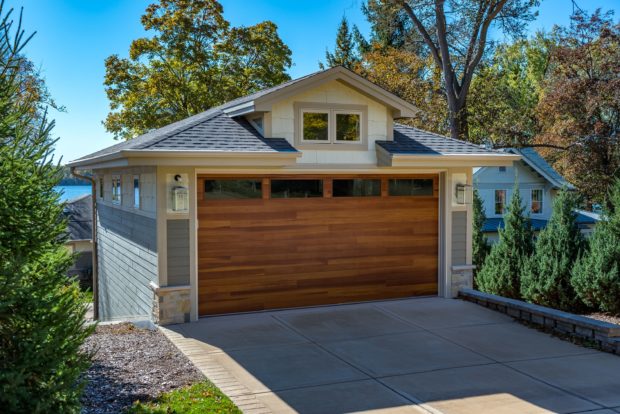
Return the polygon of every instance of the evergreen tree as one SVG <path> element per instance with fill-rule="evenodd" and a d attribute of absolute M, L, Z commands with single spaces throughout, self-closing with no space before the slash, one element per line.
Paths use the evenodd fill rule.
<path fill-rule="evenodd" d="M 531 302 L 563 310 L 572 311 L 580 304 L 571 283 L 571 271 L 575 261 L 582 251 L 584 244 L 583 237 L 576 223 L 576 201 L 574 195 L 563 189 L 556 198 L 554 202 L 552 215 L 545 229 L 540 232 L 535 244 L 535 251 L 531 258 L 526 261 L 522 274 L 521 285 L 521 293 L 524 299 Z"/>
<path fill-rule="evenodd" d="M 486 216 L 484 211 L 483 202 L 477 190 L 474 187 L 473 196 L 473 228 L 472 253 L 473 263 L 476 267 L 475 274 L 482 267 L 490 249 L 487 238 L 482 231 Z"/>
<path fill-rule="evenodd" d="M 493 246 L 482 267 L 477 274 L 476 281 L 478 288 L 482 291 L 511 298 L 520 298 L 520 276 L 524 263 L 533 252 L 533 234 L 530 219 L 524 215 L 524 208 L 517 183 L 515 184 L 512 199 L 504 218 L 504 229 L 499 229 L 499 241 Z"/>
<path fill-rule="evenodd" d="M 589 241 L 589 249 L 575 264 L 572 274 L 572 284 L 579 298 L 587 305 L 598 310 L 620 314 L 620 180 L 616 180 L 609 197 L 608 204 L 611 207 L 603 219 L 596 226 L 593 234 Z"/>
<path fill-rule="evenodd" d="M 320 68 L 342 66 L 349 69 L 353 69 L 354 65 L 360 60 L 359 56 L 357 52 L 355 42 L 347 20 L 345 16 L 343 16 L 337 33 L 335 49 L 333 53 L 326 51 L 326 64 L 319 63 Z"/>
<path fill-rule="evenodd" d="M 93 329 L 84 326 L 86 306 L 81 299 L 77 284 L 68 282 L 67 271 L 73 259 L 63 245 L 67 225 L 62 219 L 62 207 L 54 187 L 62 177 L 62 169 L 51 159 L 55 141 L 50 136 L 53 126 L 46 118 L 42 103 L 27 91 L 28 86 L 24 81 L 32 74 L 24 73 L 25 58 L 20 54 L 27 40 L 18 23 L 16 32 L 11 31 L 10 13 L 3 13 L 0 5 L 0 107 L 0 406 L 5 413 L 64 413 L 79 412 L 79 400 L 81 389 L 80 375 L 89 363 L 88 355 L 80 354 L 80 346 Z"/>

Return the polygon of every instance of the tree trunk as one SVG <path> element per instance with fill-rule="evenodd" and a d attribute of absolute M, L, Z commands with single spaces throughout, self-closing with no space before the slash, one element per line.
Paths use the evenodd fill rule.
<path fill-rule="evenodd" d="M 449 120 L 451 136 L 453 138 L 467 141 L 469 137 L 468 136 L 468 123 L 467 108 L 466 101 L 460 108 L 457 102 L 452 105 L 451 106 L 449 101 Z"/>

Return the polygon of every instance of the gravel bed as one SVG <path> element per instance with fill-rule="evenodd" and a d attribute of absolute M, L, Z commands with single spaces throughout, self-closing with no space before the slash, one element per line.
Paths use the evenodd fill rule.
<path fill-rule="evenodd" d="M 583 315 L 590 318 L 619 325 L 620 325 L 620 315 L 613 315 L 605 313 L 590 313 L 592 314 Z"/>
<path fill-rule="evenodd" d="M 82 399 L 82 414 L 119 414 L 136 400 L 148 401 L 167 391 L 202 380 L 204 377 L 196 368 L 161 332 L 154 330 L 140 329 L 129 323 L 97 326 L 96 332 L 84 343 L 84 350 L 88 352 L 96 352 L 91 367 L 85 375 L 88 381 Z"/>

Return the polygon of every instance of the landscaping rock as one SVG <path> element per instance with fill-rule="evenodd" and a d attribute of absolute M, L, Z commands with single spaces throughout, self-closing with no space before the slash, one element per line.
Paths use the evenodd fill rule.
<path fill-rule="evenodd" d="M 88 382 L 82 398 L 82 414 L 115 414 L 121 412 L 136 400 L 145 401 L 152 400 L 162 393 L 202 380 L 203 376 L 187 358 L 157 330 L 140 329 L 129 323 L 99 326 L 96 331 L 87 341 L 84 346 L 85 352 L 95 352 L 93 364 L 85 375 Z"/>

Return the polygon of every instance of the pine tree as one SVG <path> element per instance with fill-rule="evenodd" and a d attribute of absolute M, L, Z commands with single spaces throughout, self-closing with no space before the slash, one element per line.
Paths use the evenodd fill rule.
<path fill-rule="evenodd" d="M 589 241 L 589 249 L 576 263 L 573 269 L 571 282 L 579 298 L 587 305 L 598 310 L 620 314 L 620 180 L 616 180 L 610 194 L 607 204 L 611 206 L 604 216 L 603 220 L 597 223 L 594 232 Z"/>
<path fill-rule="evenodd" d="M 320 68 L 340 66 L 350 69 L 360 60 L 357 52 L 355 43 L 352 32 L 350 31 L 348 22 L 345 16 L 343 16 L 337 33 L 335 49 L 333 53 L 326 51 L 326 64 L 319 63 Z"/>
<path fill-rule="evenodd" d="M 499 241 L 492 248 L 476 278 L 477 287 L 482 291 L 511 298 L 520 298 L 520 277 L 523 266 L 527 258 L 533 253 L 533 234 L 530 219 L 524 215 L 525 211 L 517 184 L 515 184 L 512 199 L 504 218 L 504 229 L 499 229 Z"/>
<path fill-rule="evenodd" d="M 540 232 L 535 244 L 535 251 L 531 258 L 526 261 L 522 274 L 521 285 L 521 293 L 524 299 L 531 302 L 567 311 L 574 311 L 579 306 L 580 302 L 571 284 L 571 271 L 584 246 L 584 240 L 576 222 L 576 201 L 574 195 L 563 189 L 556 198 L 554 202 L 552 215 L 545 229 Z"/>
<path fill-rule="evenodd" d="M 473 196 L 473 226 L 472 255 L 473 263 L 476 267 L 476 273 L 482 267 L 490 249 L 487 238 L 482 231 L 486 216 L 484 211 L 483 202 L 477 190 L 474 187 Z"/>
<path fill-rule="evenodd" d="M 66 275 L 73 259 L 63 247 L 67 225 L 62 219 L 62 206 L 54 187 L 62 177 L 62 169 L 51 159 L 55 141 L 50 136 L 54 122 L 48 122 L 40 100 L 36 99 L 37 94 L 27 91 L 33 85 L 25 82 L 32 74 L 24 73 L 25 58 L 20 54 L 27 40 L 19 26 L 14 34 L 11 29 L 12 22 L 0 7 L 0 56 L 0 407 L 6 413 L 64 413 L 79 412 L 80 376 L 89 363 L 88 355 L 80 353 L 80 346 L 93 329 L 84 326 L 85 307 L 76 283 L 70 283 Z"/>

